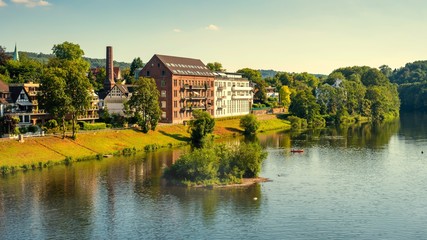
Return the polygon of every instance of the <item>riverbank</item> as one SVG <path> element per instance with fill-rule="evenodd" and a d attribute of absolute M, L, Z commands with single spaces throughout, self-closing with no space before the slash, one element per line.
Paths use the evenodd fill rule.
<path fill-rule="evenodd" d="M 187 144 L 189 137 L 186 126 L 180 125 L 159 125 L 156 130 L 145 134 L 140 131 L 132 129 L 115 130 L 113 129 L 98 131 L 82 132 L 78 133 L 76 140 L 67 139 L 62 139 L 61 136 L 51 136 L 31 138 L 25 138 L 25 142 L 18 142 L 17 140 L 5 139 L 0 139 L 0 172 L 5 172 L 38 168 L 74 161 L 78 161 L 99 158 L 106 154 L 121 154 L 123 150 L 140 151 L 154 150 L 158 148 L 173 147 Z M 228 137 L 241 135 L 243 131 L 239 126 L 240 118 L 234 118 L 230 119 L 217 119 L 214 134 L 218 137 Z M 260 131 L 267 131 L 281 129 L 290 129 L 289 122 L 281 119 L 276 115 L 262 115 L 258 117 L 260 124 Z"/>

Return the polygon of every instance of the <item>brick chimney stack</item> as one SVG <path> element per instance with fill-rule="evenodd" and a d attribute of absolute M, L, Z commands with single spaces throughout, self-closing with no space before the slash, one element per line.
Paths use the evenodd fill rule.
<path fill-rule="evenodd" d="M 106 49 L 106 78 L 104 82 L 104 90 L 108 91 L 111 90 L 115 83 L 114 76 L 113 54 L 113 51 L 111 46 L 107 46 Z"/>

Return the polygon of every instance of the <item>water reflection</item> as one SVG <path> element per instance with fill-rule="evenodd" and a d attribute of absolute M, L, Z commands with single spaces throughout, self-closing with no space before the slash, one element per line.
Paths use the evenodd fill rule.
<path fill-rule="evenodd" d="M 421 125 L 411 118 L 403 119 L 402 124 L 395 122 L 377 126 L 367 124 L 307 131 L 260 134 L 253 138 L 236 138 L 224 140 L 233 143 L 244 141 L 255 141 L 268 148 L 269 156 L 263 165 L 262 176 L 271 178 L 273 182 L 241 188 L 223 189 L 204 189 L 184 188 L 169 186 L 161 176 L 164 168 L 171 165 L 186 149 L 166 150 L 129 157 L 112 158 L 16 174 L 0 178 L 0 239 L 89 239 L 145 238 L 149 239 L 258 238 L 284 238 L 303 239 L 321 237 L 334 239 L 358 236 L 368 239 L 378 237 L 377 232 L 388 238 L 394 235 L 386 234 L 395 228 L 403 231 L 402 222 L 412 222 L 404 227 L 423 234 L 423 216 L 411 213 L 427 209 L 422 197 L 424 195 L 426 161 L 415 153 L 418 146 L 412 142 L 398 141 L 397 134 L 406 138 L 413 136 L 416 142 L 427 139 L 426 132 L 419 132 L 411 124 Z M 293 148 L 308 149 L 302 154 L 292 154 L 288 151 Z M 378 223 L 387 218 L 391 229 Z M 348 234 L 349 228 L 355 234 Z M 401 239 L 408 235 L 400 234 Z M 420 126 L 421 131 L 426 127 Z"/>

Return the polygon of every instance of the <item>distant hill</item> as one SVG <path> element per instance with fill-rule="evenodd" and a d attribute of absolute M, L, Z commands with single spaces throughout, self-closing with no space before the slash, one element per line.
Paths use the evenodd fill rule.
<path fill-rule="evenodd" d="M 43 63 L 47 63 L 49 59 L 53 57 L 53 54 L 36 53 L 30 52 L 19 51 L 19 54 L 24 54 L 29 58 L 34 59 Z M 102 59 L 90 58 L 84 57 L 84 59 L 90 63 L 90 67 L 92 68 L 101 67 L 105 67 L 106 59 Z M 122 69 L 128 68 L 130 67 L 130 63 L 114 61 L 114 65 L 115 67 L 119 67 Z M 12 55 L 14 53 L 10 53 L 10 52 L 6 54 L 8 54 Z"/>
<path fill-rule="evenodd" d="M 260 71 L 263 79 L 269 77 L 273 77 L 278 73 L 281 71 L 277 71 L 270 69 L 271 70 L 267 70 L 266 70 L 261 69 L 257 71 Z M 328 75 L 320 74 L 312 74 L 318 78 L 326 77 Z"/>

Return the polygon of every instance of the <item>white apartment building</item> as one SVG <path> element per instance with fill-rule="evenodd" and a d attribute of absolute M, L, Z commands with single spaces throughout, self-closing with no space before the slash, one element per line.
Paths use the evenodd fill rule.
<path fill-rule="evenodd" d="M 216 72 L 215 74 L 214 87 L 215 85 L 214 104 L 215 108 L 214 113 L 215 118 L 246 115 L 250 113 L 253 102 L 253 88 L 249 80 L 245 78 L 243 78 L 241 74 L 235 73 L 228 73 Z"/>

